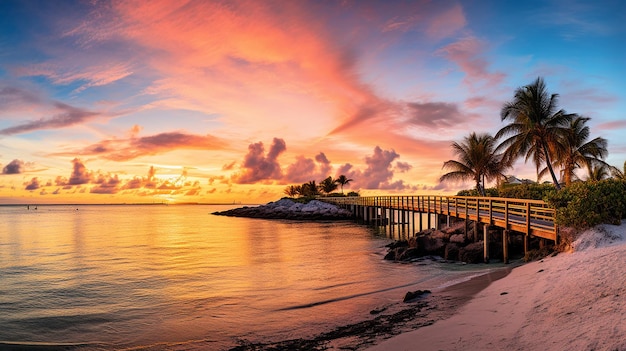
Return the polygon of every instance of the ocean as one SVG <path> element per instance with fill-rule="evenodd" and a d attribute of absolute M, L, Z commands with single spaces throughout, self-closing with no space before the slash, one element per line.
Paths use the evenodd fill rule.
<path fill-rule="evenodd" d="M 253 219 L 216 216 L 211 213 L 237 207 L 230 205 L 40 205 L 35 206 L 0 206 L 0 345 L 19 344 L 62 348 L 72 346 L 81 349 L 196 349 L 225 350 L 242 344 L 310 337 L 339 326 L 373 318 L 369 311 L 401 302 L 406 292 L 421 289 L 434 290 L 477 274 L 486 268 L 438 262 L 403 264 L 384 261 L 385 245 L 408 233 L 366 226 L 350 221 L 321 222 Z"/>

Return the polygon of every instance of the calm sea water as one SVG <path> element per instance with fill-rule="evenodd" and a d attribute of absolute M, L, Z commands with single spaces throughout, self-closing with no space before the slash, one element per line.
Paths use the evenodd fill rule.
<path fill-rule="evenodd" d="M 223 217 L 210 214 L 233 206 L 82 206 L 39 206 L 37 210 L 14 206 L 0 206 L 0 342 L 58 345 L 72 343 L 119 349 L 144 346 L 185 344 L 187 348 L 224 350 L 236 345 L 241 340 L 256 342 L 311 336 L 337 326 L 370 318 L 369 311 L 378 307 L 398 302 L 408 290 L 436 288 L 472 274 L 470 270 L 443 264 L 418 265 L 389 263 L 382 260 L 390 234 L 351 222 L 306 222 Z"/>

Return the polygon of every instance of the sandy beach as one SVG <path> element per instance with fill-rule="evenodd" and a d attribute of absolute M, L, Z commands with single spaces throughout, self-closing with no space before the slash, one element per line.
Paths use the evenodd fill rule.
<path fill-rule="evenodd" d="M 624 272 L 626 265 L 626 224 L 619 226 L 603 225 L 586 231 L 573 243 L 571 252 L 563 253 L 518 267 L 505 277 L 495 281 L 478 293 L 452 316 L 416 330 L 396 336 L 368 349 L 370 351 L 395 350 L 557 350 L 626 350 L 626 276 Z"/>

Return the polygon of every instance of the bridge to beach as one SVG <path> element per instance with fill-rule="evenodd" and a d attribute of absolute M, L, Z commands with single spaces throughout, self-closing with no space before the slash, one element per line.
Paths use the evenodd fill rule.
<path fill-rule="evenodd" d="M 483 226 L 483 237 L 485 257 L 485 262 L 489 261 L 489 229 L 493 227 L 502 229 L 503 255 L 504 262 L 508 262 L 508 237 L 513 232 L 524 235 L 524 252 L 528 252 L 528 241 L 531 236 L 558 243 L 558 227 L 555 220 L 555 210 L 547 205 L 544 201 L 508 198 L 453 196 L 366 196 L 364 197 L 324 197 L 318 199 L 334 204 L 351 211 L 356 218 L 373 225 L 404 225 L 411 226 L 414 234 L 417 228 L 422 231 L 425 225 L 427 229 L 434 228 L 439 229 L 444 223 L 449 226 L 452 218 L 465 221 L 465 233 L 468 233 L 470 222 L 474 224 L 474 235 L 478 236 L 479 224 Z M 417 213 L 418 221 L 414 220 Z"/>

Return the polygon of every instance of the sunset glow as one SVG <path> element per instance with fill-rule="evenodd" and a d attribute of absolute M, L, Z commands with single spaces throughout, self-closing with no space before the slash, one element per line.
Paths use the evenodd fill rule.
<path fill-rule="evenodd" d="M 568 111 L 590 117 L 591 135 L 608 139 L 609 164 L 621 167 L 626 159 L 626 25 L 626 4 L 620 1 L 550 1 L 540 2 L 478 1 L 160 1 L 1 1 L 0 10 L 0 203 L 129 203 L 138 202 L 261 203 L 281 198 L 286 186 L 343 174 L 354 180 L 345 188 L 364 194 L 451 194 L 472 184 L 439 183 L 443 162 L 453 157 L 450 145 L 473 131 L 494 133 L 501 127 L 500 108 L 512 97 L 515 89 L 543 76 L 550 92 L 560 94 L 560 106 Z M 512 173 L 522 178 L 536 179 L 534 167 L 519 161 Z"/>

